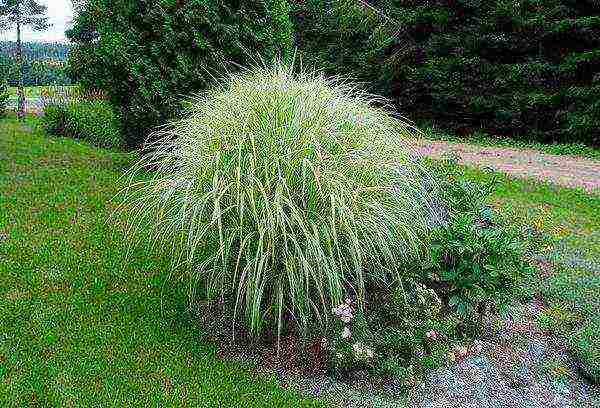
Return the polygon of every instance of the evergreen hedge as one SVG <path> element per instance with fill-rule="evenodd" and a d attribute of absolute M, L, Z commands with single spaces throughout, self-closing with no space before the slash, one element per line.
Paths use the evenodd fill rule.
<path fill-rule="evenodd" d="M 122 120 L 124 135 L 129 146 L 137 146 L 146 138 L 150 130 L 177 115 L 180 110 L 182 97 L 206 87 L 214 75 L 222 74 L 224 62 L 248 63 L 250 58 L 273 58 L 278 54 L 286 56 L 291 53 L 293 35 L 287 0 L 89 0 L 80 7 L 73 28 L 66 33 L 75 45 L 69 55 L 71 74 L 86 88 L 99 89 L 105 92 Z"/>
<path fill-rule="evenodd" d="M 600 2 L 596 0 L 446 0 L 417 1 L 405 0 L 308 0 L 295 3 L 294 16 L 298 44 L 306 61 L 322 66 L 330 73 L 350 75 L 370 83 L 373 90 L 391 97 L 400 112 L 417 121 L 430 121 L 460 134 L 481 130 L 495 134 L 545 142 L 578 142 L 600 146 Z"/>

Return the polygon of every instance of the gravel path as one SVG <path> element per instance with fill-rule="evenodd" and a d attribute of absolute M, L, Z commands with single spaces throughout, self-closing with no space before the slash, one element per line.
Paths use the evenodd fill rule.
<path fill-rule="evenodd" d="M 419 139 L 408 148 L 417 154 L 437 158 L 445 154 L 457 155 L 460 163 L 474 165 L 478 167 L 488 167 L 517 177 L 532 178 L 568 187 L 580 187 L 589 192 L 600 192 L 600 161 L 573 156 L 552 155 L 533 150 L 498 147 L 488 147 L 459 143 Z"/>

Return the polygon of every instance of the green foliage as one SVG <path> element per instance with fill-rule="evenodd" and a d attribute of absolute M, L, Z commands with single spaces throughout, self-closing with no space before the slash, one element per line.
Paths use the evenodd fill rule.
<path fill-rule="evenodd" d="M 384 57 L 386 48 L 392 44 L 393 38 L 380 23 L 380 17 L 375 9 L 366 7 L 366 3 L 362 3 L 350 0 L 310 0 L 305 2 L 294 2 L 292 10 L 297 39 L 301 52 L 303 64 L 321 69 L 330 74 L 342 73 L 369 83 L 379 91 L 387 91 L 381 81 L 379 63 Z"/>
<path fill-rule="evenodd" d="M 6 112 L 8 108 L 8 103 L 10 95 L 9 88 L 7 82 L 1 79 L 0 80 L 0 117 L 6 116 Z"/>
<path fill-rule="evenodd" d="M 273 37 L 279 54 L 281 59 L 286 62 L 291 62 L 293 58 L 294 42 L 294 28 L 291 20 L 290 19 L 290 5 L 288 0 L 270 0 L 269 10 L 273 24 Z"/>
<path fill-rule="evenodd" d="M 600 28 L 597 17 L 600 7 L 597 2 L 568 2 L 557 0 L 509 2 L 505 1 L 409 2 L 398 0 L 378 0 L 367 3 L 344 0 L 323 1 L 315 0 L 301 3 L 297 8 L 295 20 L 300 48 L 305 59 L 321 66 L 329 73 L 353 75 L 368 82 L 375 91 L 393 98 L 399 111 L 417 120 L 429 120 L 460 135 L 465 135 L 482 129 L 490 133 L 546 143 L 582 143 L 600 146 L 600 104 L 591 97 L 600 79 Z M 579 88 L 582 92 L 572 92 L 572 88 Z"/>
<path fill-rule="evenodd" d="M 182 110 L 181 97 L 204 88 L 224 71 L 226 62 L 246 64 L 254 59 L 273 60 L 278 54 L 287 59 L 291 53 L 291 29 L 287 13 L 287 2 L 283 0 L 213 0 L 184 2 L 161 0 L 142 1 L 114 0 L 92 0 L 84 4 L 67 36 L 76 44 L 69 56 L 71 73 L 86 88 L 103 90 L 121 117 L 128 146 L 139 146 L 154 127 L 176 117 Z"/>
<path fill-rule="evenodd" d="M 293 73 L 284 65 L 278 64 L 273 67 L 260 67 L 235 75 L 194 97 L 185 116 L 158 133 L 159 140 L 149 146 L 149 153 L 133 171 L 156 170 L 151 181 L 145 184 L 132 184 L 123 206 L 125 217 L 134 231 L 145 225 L 151 226 L 149 240 L 173 252 L 176 265 L 191 274 L 191 282 L 200 282 L 209 299 L 221 296 L 233 303 L 245 319 L 245 326 L 255 335 L 271 324 L 282 330 L 283 316 L 292 315 L 292 325 L 301 329 L 326 326 L 330 310 L 349 294 L 356 296 L 359 307 L 363 308 L 367 284 L 393 282 L 401 276 L 403 264 L 415 262 L 421 253 L 422 237 L 426 233 L 425 208 L 428 197 L 423 195 L 419 187 L 423 177 L 397 141 L 399 136 L 411 137 L 411 128 L 379 107 L 380 99 L 356 90 L 353 85 L 334 81 L 310 72 Z"/>
<path fill-rule="evenodd" d="M 525 259 L 526 248 L 521 231 L 502 220 L 487 204 L 495 185 L 494 178 L 487 184 L 480 184 L 457 177 L 456 164 L 450 160 L 434 166 L 440 175 L 441 199 L 447 209 L 448 217 L 447 223 L 433 232 L 429 246 L 429 252 L 431 264 L 426 267 L 428 277 L 438 289 L 438 293 L 447 301 L 449 306 L 465 317 L 482 310 L 490 305 L 501 306 L 511 301 L 518 292 L 518 287 L 523 281 L 524 276 L 531 271 Z"/>
<path fill-rule="evenodd" d="M 443 293 L 448 298 L 449 305 L 465 316 L 470 314 L 478 307 L 484 306 L 486 301 L 493 300 L 505 303 L 510 300 L 527 267 L 523 259 L 524 252 L 517 233 L 511 231 L 507 228 L 486 224 L 486 220 L 473 214 L 459 214 L 451 217 L 448 226 L 442 228 L 434 235 L 430 250 L 433 266 L 433 280 L 443 285 Z"/>
<path fill-rule="evenodd" d="M 120 124 L 110 104 L 105 101 L 97 100 L 84 100 L 82 101 L 71 101 L 64 105 L 56 104 L 46 105 L 44 110 L 43 125 L 48 133 L 82 140 L 99 147 L 112 148 L 116 148 L 124 146 L 120 131 Z"/>

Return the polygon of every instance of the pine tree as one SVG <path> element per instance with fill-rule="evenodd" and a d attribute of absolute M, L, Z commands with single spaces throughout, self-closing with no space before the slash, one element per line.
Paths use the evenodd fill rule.
<path fill-rule="evenodd" d="M 518 0 L 307 0 L 295 2 L 295 18 L 298 45 L 303 60 L 321 66 L 328 74 L 349 75 L 367 83 L 372 91 L 391 97 L 400 113 L 420 122 L 429 122 L 461 135 L 482 131 L 496 135 L 553 143 L 583 143 L 600 147 L 600 2 L 596 0 Z"/>
<path fill-rule="evenodd" d="M 48 21 L 48 17 L 46 16 L 47 6 L 40 4 L 38 0 L 0 0 L 0 31 L 4 31 L 16 28 L 17 38 L 16 56 L 19 69 L 18 104 L 17 117 L 22 118 L 25 113 L 25 105 L 23 75 L 23 59 L 22 54 L 21 31 L 23 27 L 27 26 L 36 31 L 45 31 L 49 26 Z"/>

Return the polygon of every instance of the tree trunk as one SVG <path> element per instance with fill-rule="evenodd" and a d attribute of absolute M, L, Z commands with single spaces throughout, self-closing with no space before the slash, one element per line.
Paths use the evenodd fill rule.
<path fill-rule="evenodd" d="M 22 119 L 25 114 L 25 108 L 24 85 L 24 76 L 22 56 L 21 31 L 21 15 L 20 4 L 17 4 L 17 63 L 19 71 L 18 98 L 18 104 L 17 115 L 18 119 Z"/>

